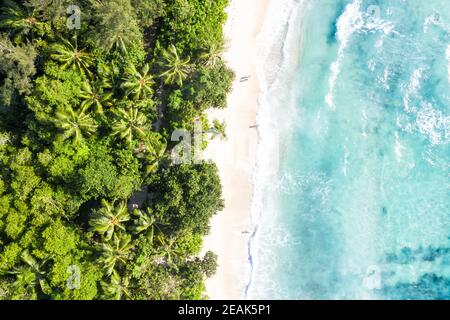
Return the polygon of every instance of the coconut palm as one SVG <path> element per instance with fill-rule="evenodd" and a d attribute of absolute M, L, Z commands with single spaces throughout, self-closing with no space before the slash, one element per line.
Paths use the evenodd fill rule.
<path fill-rule="evenodd" d="M 162 163 L 166 160 L 167 160 L 166 153 L 167 144 L 165 143 L 160 143 L 150 148 L 149 147 L 149 152 L 147 153 L 145 171 L 146 175 L 148 175 L 156 171 L 161 164 Z"/>
<path fill-rule="evenodd" d="M 95 133 L 97 126 L 96 122 L 91 116 L 86 114 L 84 108 L 79 109 L 78 111 L 74 111 L 70 106 L 63 111 L 56 113 L 56 118 L 55 123 L 59 128 L 63 130 L 63 136 L 65 139 L 71 137 L 73 138 L 73 144 L 79 144 L 83 141 L 85 136 L 89 136 Z"/>
<path fill-rule="evenodd" d="M 222 57 L 225 47 L 223 43 L 211 42 L 211 43 L 207 45 L 207 49 L 201 54 L 200 55 L 200 59 L 204 61 L 205 65 L 209 67 L 213 67 L 219 63 L 222 59 Z"/>
<path fill-rule="evenodd" d="M 46 24 L 38 19 L 35 13 L 35 11 L 28 7 L 24 7 L 12 1 L 6 1 L 6 7 L 5 5 L 3 11 L 0 17 L 0 28 L 6 28 L 10 31 L 14 38 L 20 42 L 24 42 L 25 38 L 30 35 L 34 33 L 41 35 L 45 32 L 46 28 Z"/>
<path fill-rule="evenodd" d="M 147 209 L 147 212 L 144 212 L 138 209 L 134 209 L 132 213 L 135 217 L 133 227 L 132 225 L 131 230 L 136 234 L 143 233 L 141 232 L 148 230 L 150 231 L 150 235 L 151 241 L 153 240 L 154 229 L 156 220 L 150 209 Z"/>
<path fill-rule="evenodd" d="M 160 74 L 166 84 L 177 84 L 180 86 L 182 86 L 184 80 L 188 77 L 191 67 L 189 63 L 191 58 L 181 59 L 179 56 L 176 47 L 173 45 L 171 45 L 168 50 L 162 50 L 163 61 L 161 65 L 164 70 L 164 72 Z"/>
<path fill-rule="evenodd" d="M 117 229 L 125 231 L 125 227 L 124 223 L 130 220 L 129 213 L 125 202 L 123 201 L 116 206 L 102 198 L 102 208 L 95 211 L 92 217 L 89 221 L 89 223 L 93 231 L 95 231 L 102 235 L 105 235 L 105 240 L 110 240 Z"/>
<path fill-rule="evenodd" d="M 114 234 L 112 240 L 106 243 L 101 243 L 101 250 L 102 252 L 99 261 L 106 271 L 107 275 L 111 275 L 114 271 L 118 264 L 125 264 L 130 258 L 132 250 L 134 246 L 131 242 L 131 236 L 127 234 L 122 233 L 120 234 Z"/>
<path fill-rule="evenodd" d="M 132 40 L 127 36 L 128 32 L 129 31 L 121 30 L 114 33 L 113 34 L 107 45 L 109 51 L 110 50 L 114 48 L 119 50 L 123 53 L 126 54 L 128 53 L 127 46 L 129 46 L 132 42 Z"/>
<path fill-rule="evenodd" d="M 94 107 L 96 114 L 103 114 L 104 107 L 112 105 L 111 104 L 112 93 L 104 93 L 102 88 L 99 84 L 95 83 L 94 85 L 90 85 L 88 81 L 82 84 L 80 96 L 83 100 L 81 106 L 81 107 L 87 109 Z"/>
<path fill-rule="evenodd" d="M 25 263 L 25 265 L 19 267 L 7 272 L 7 273 L 11 274 L 16 275 L 15 285 L 21 287 L 25 286 L 32 287 L 35 288 L 38 284 L 40 289 L 44 294 L 49 294 L 51 290 L 45 278 L 45 272 L 41 269 L 45 263 L 45 261 L 38 263 L 30 253 L 26 250 L 20 254 L 21 261 Z"/>
<path fill-rule="evenodd" d="M 148 175 L 156 171 L 159 166 L 168 158 L 166 156 L 167 142 L 157 141 L 156 143 L 150 144 L 149 145 L 148 151 L 146 157 L 146 164 L 145 171 L 146 175 Z"/>
<path fill-rule="evenodd" d="M 136 156 L 141 159 L 144 159 L 145 163 L 145 168 L 146 176 L 156 171 L 159 166 L 163 161 L 167 159 L 165 152 L 166 152 L 167 144 L 161 137 L 158 133 L 153 132 L 141 141 L 135 151 Z"/>
<path fill-rule="evenodd" d="M 63 23 L 66 27 L 67 20 L 60 18 L 66 17 L 66 13 L 68 5 L 71 4 L 71 0 L 26 0 L 25 6 L 34 8 L 35 12 L 39 13 L 39 17 L 46 21 L 51 21 L 55 24 L 59 24 Z"/>
<path fill-rule="evenodd" d="M 130 297 L 128 289 L 129 283 L 129 276 L 120 277 L 118 273 L 114 269 L 110 278 L 110 282 L 101 282 L 102 288 L 108 298 L 112 298 L 116 300 L 120 300 L 124 297 Z"/>
<path fill-rule="evenodd" d="M 157 257 L 161 259 L 163 263 L 167 264 L 167 265 L 176 267 L 174 264 L 174 258 L 178 255 L 182 253 L 182 251 L 177 247 L 176 242 L 176 238 L 172 237 L 167 238 L 165 237 L 161 234 L 159 234 L 157 238 L 158 243 L 159 245 L 155 252 Z"/>
<path fill-rule="evenodd" d="M 113 60 L 112 62 L 107 64 L 105 63 L 100 63 L 98 67 L 98 74 L 100 78 L 101 84 L 103 88 L 111 89 L 115 87 L 120 74 L 120 70 L 119 68 Z"/>
<path fill-rule="evenodd" d="M 131 64 L 126 70 L 126 76 L 124 79 L 125 82 L 120 86 L 126 90 L 126 95 L 132 95 L 133 99 L 137 100 L 152 95 L 153 91 L 152 86 L 154 83 L 153 78 L 151 74 L 149 74 L 149 65 L 146 63 L 141 72 L 138 72 L 135 66 Z"/>
<path fill-rule="evenodd" d="M 93 63 L 93 59 L 92 54 L 88 53 L 83 49 L 79 49 L 77 44 L 77 40 L 78 39 L 74 38 L 74 45 L 66 39 L 61 39 L 61 43 L 52 44 L 51 49 L 52 51 L 51 58 L 60 62 L 63 63 L 62 66 L 63 69 L 70 67 L 83 73 L 89 74 L 90 76 L 91 72 L 89 68 Z"/>
<path fill-rule="evenodd" d="M 113 135 L 119 135 L 122 139 L 126 140 L 130 145 L 134 137 L 137 136 L 143 137 L 148 130 L 147 119 L 145 115 L 139 112 L 138 108 L 132 107 L 128 109 L 119 108 L 114 112 L 118 118 L 113 124 L 112 129 Z"/>

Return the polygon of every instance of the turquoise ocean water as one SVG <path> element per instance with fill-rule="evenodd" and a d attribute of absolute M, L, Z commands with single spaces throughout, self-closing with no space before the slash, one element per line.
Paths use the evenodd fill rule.
<path fill-rule="evenodd" d="M 259 117 L 261 140 L 255 172 L 255 196 L 252 210 L 255 228 L 249 251 L 251 273 L 246 293 L 248 298 L 299 299 L 450 299 L 450 187 L 449 173 L 450 103 L 450 0 L 274 0 L 260 41 L 266 48 L 260 62 L 264 90 Z"/>

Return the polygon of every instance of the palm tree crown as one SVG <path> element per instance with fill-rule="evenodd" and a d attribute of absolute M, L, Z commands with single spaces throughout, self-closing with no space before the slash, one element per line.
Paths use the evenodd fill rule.
<path fill-rule="evenodd" d="M 105 269 L 107 274 L 110 275 L 112 274 L 119 263 L 125 264 L 130 258 L 131 253 L 134 246 L 131 242 L 131 236 L 127 234 L 114 234 L 112 241 L 106 243 L 102 243 L 101 246 L 102 253 L 99 261 Z"/>
<path fill-rule="evenodd" d="M 117 229 L 125 231 L 124 221 L 125 222 L 129 221 L 130 217 L 125 201 L 120 202 L 118 206 L 114 206 L 114 204 L 110 203 L 103 199 L 102 202 L 103 207 L 96 211 L 93 216 L 89 223 L 92 229 L 100 234 L 105 235 L 106 240 L 110 240 Z"/>
<path fill-rule="evenodd" d="M 80 144 L 84 140 L 84 136 L 89 136 L 95 133 L 97 125 L 94 119 L 89 115 L 84 114 L 86 109 L 82 108 L 76 112 L 70 107 L 63 111 L 56 113 L 56 118 L 55 123 L 59 128 L 63 130 L 63 137 L 66 138 L 72 137 L 74 144 Z"/>
<path fill-rule="evenodd" d="M 209 67 L 213 67 L 217 65 L 222 59 L 222 57 L 224 50 L 224 44 L 222 43 L 218 43 L 214 42 L 210 44 L 209 44 L 206 50 L 200 55 L 200 59 L 204 60 L 205 65 Z"/>
<path fill-rule="evenodd" d="M 138 234 L 146 230 L 150 229 L 150 237 L 153 238 L 153 235 L 154 231 L 153 231 L 156 219 L 155 219 L 154 215 L 152 215 L 150 210 L 149 208 L 147 212 L 142 212 L 142 211 L 138 209 L 134 209 L 132 213 L 136 218 L 135 220 L 134 218 L 134 224 L 132 227 L 132 231 L 136 234 Z"/>
<path fill-rule="evenodd" d="M 78 70 L 83 73 L 91 74 L 89 67 L 92 65 L 93 61 L 92 55 L 83 49 L 78 49 L 76 38 L 75 39 L 75 44 L 73 44 L 69 41 L 65 39 L 62 39 L 62 43 L 57 43 L 52 45 L 51 48 L 53 53 L 51 55 L 52 59 L 56 60 L 63 63 L 62 68 L 64 69 L 70 67 L 74 69 Z"/>
<path fill-rule="evenodd" d="M 124 79 L 126 81 L 122 84 L 122 88 L 126 89 L 126 94 L 130 96 L 130 93 L 135 100 L 142 98 L 145 98 L 153 93 L 152 86 L 154 83 L 152 76 L 149 72 L 149 66 L 147 63 L 143 68 L 141 72 L 137 71 L 134 65 L 129 66 L 126 71 L 127 75 Z"/>
<path fill-rule="evenodd" d="M 126 140 L 131 145 L 134 136 L 145 136 L 146 131 L 148 130 L 147 123 L 147 119 L 145 115 L 139 112 L 137 108 L 132 107 L 128 109 L 119 108 L 115 113 L 118 118 L 113 125 L 112 129 L 113 131 L 113 135 L 119 135 L 122 139 Z"/>
<path fill-rule="evenodd" d="M 106 293 L 106 298 L 112 298 L 116 300 L 120 300 L 124 297 L 130 297 L 128 289 L 129 283 L 129 276 L 120 277 L 120 276 L 114 269 L 110 278 L 110 282 L 103 282 L 101 283 L 103 291 Z"/>
<path fill-rule="evenodd" d="M 103 114 L 103 110 L 105 106 L 109 106 L 111 105 L 110 101 L 113 94 L 111 93 L 104 93 L 101 87 L 97 83 L 92 86 L 87 82 L 83 83 L 80 93 L 80 96 L 83 100 L 81 107 L 87 109 L 93 106 L 97 114 Z"/>
<path fill-rule="evenodd" d="M 25 36 L 32 34 L 34 32 L 42 35 L 45 30 L 45 23 L 41 21 L 36 17 L 35 12 L 28 7 L 23 7 L 9 0 L 7 7 L 3 10 L 5 11 L 0 15 L 0 27 L 8 28 L 13 35 L 17 39 L 21 42 L 23 42 Z"/>
<path fill-rule="evenodd" d="M 35 258 L 26 250 L 20 254 L 21 261 L 26 264 L 16 268 L 11 271 L 5 272 L 11 274 L 16 275 L 15 285 L 20 287 L 27 286 L 34 288 L 38 285 L 41 291 L 45 294 L 49 294 L 51 290 L 47 281 L 45 278 L 45 273 L 43 270 L 43 266 L 46 261 L 41 262 L 37 262 Z"/>
<path fill-rule="evenodd" d="M 189 73 L 191 66 L 189 65 L 190 59 L 189 57 L 185 59 L 181 59 L 178 54 L 176 47 L 172 44 L 168 50 L 164 50 L 162 53 L 164 61 L 162 62 L 162 66 L 165 71 L 159 76 L 163 77 L 165 84 L 177 84 L 182 87 L 183 82 L 187 77 Z"/>
<path fill-rule="evenodd" d="M 160 134 L 155 134 L 153 133 L 142 140 L 138 146 L 134 151 L 136 156 L 141 159 L 144 159 L 145 163 L 145 168 L 146 176 L 156 171 L 160 164 L 167 160 L 166 154 L 167 147 L 167 143 L 162 138 Z"/>

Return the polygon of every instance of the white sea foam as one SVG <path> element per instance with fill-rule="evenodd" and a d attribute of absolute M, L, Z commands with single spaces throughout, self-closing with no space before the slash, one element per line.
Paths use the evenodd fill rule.
<path fill-rule="evenodd" d="M 420 88 L 420 81 L 422 77 L 423 71 L 423 69 L 421 68 L 414 70 L 412 77 L 411 78 L 410 87 L 410 91 L 413 93 L 417 93 L 417 92 Z"/>
<path fill-rule="evenodd" d="M 422 66 L 413 71 L 409 81 L 408 85 L 404 88 L 405 92 L 403 97 L 404 111 L 415 118 L 415 123 L 411 123 L 408 119 L 397 119 L 398 126 L 410 133 L 417 130 L 424 135 L 434 144 L 446 144 L 449 140 L 449 125 L 450 118 L 434 108 L 432 103 L 422 100 L 420 94 L 421 84 L 426 73 L 426 71 Z M 450 60 L 450 45 L 447 51 L 447 55 Z"/>
<path fill-rule="evenodd" d="M 431 15 L 426 17 L 424 21 L 424 28 L 423 26 L 424 33 L 427 33 L 429 30 L 431 25 L 432 26 L 436 26 L 445 30 L 448 32 L 450 32 L 450 27 L 444 23 L 441 21 L 443 21 L 438 13 L 435 13 Z"/>
<path fill-rule="evenodd" d="M 387 67 L 384 69 L 383 76 L 378 77 L 378 79 L 381 84 L 385 90 L 389 90 L 390 88 L 389 84 L 389 80 L 390 72 L 388 67 Z"/>
<path fill-rule="evenodd" d="M 255 271 L 266 267 L 274 268 L 275 262 L 269 266 L 265 263 L 260 265 L 259 261 L 269 259 L 267 250 L 260 250 L 264 245 L 263 241 L 267 241 L 267 234 L 263 239 L 258 231 L 260 225 L 264 219 L 264 224 L 271 224 L 266 220 L 275 218 L 276 214 L 273 203 L 267 199 L 267 194 L 273 194 L 279 164 L 278 160 L 285 142 L 279 140 L 279 137 L 286 137 L 288 132 L 294 123 L 296 111 L 293 97 L 283 96 L 282 92 L 289 92 L 288 87 L 292 84 L 301 45 L 298 33 L 302 15 L 308 0 L 280 0 L 271 2 L 266 20 L 258 39 L 258 56 L 257 61 L 258 79 L 262 93 L 259 99 L 259 106 L 257 118 L 259 135 L 259 140 L 253 177 L 252 223 L 254 230 L 249 246 L 250 264 L 248 269 L 249 275 L 249 284 L 246 289 L 246 297 L 252 296 L 263 287 L 266 292 L 270 292 L 270 296 L 275 297 L 277 288 L 273 287 L 273 283 L 263 283 L 259 281 L 259 289 L 252 290 L 252 281 Z M 269 241 L 276 243 L 286 243 L 275 237 Z M 286 114 L 290 114 L 291 123 L 287 120 Z M 272 270 L 264 270 L 264 273 L 269 272 Z M 257 292 L 260 297 L 262 292 Z M 262 211 L 264 207 L 264 217 Z"/>
<path fill-rule="evenodd" d="M 424 70 L 421 66 L 413 71 L 412 75 L 411 75 L 409 83 L 406 88 L 406 92 L 403 97 L 404 110 L 409 113 L 411 112 L 415 112 L 417 111 L 417 107 L 413 106 L 411 106 L 411 98 L 417 95 L 421 87 L 421 82 Z"/>
<path fill-rule="evenodd" d="M 337 38 L 340 43 L 340 46 L 338 50 L 338 57 L 336 61 L 332 63 L 331 68 L 331 74 L 329 80 L 329 90 L 325 98 L 327 104 L 330 108 L 334 109 L 334 91 L 337 79 L 339 75 L 342 61 L 344 57 L 344 52 L 348 44 L 350 38 L 354 32 L 362 26 L 363 22 L 362 18 L 362 14 L 360 10 L 361 0 L 357 0 L 347 6 L 344 12 L 339 19 L 337 23 Z"/>
<path fill-rule="evenodd" d="M 371 58 L 368 62 L 368 69 L 373 72 L 374 71 L 376 66 L 376 62 L 372 59 Z"/>
<path fill-rule="evenodd" d="M 439 19 L 437 15 L 436 14 L 432 14 L 432 15 L 426 17 L 424 23 L 424 28 L 423 26 L 424 33 L 428 32 L 430 25 L 437 25 L 437 24 L 439 21 Z"/>
<path fill-rule="evenodd" d="M 450 83 L 450 45 L 449 45 L 446 50 L 446 55 L 447 65 L 448 79 L 449 85 Z"/>
<path fill-rule="evenodd" d="M 335 109 L 334 100 L 334 94 L 336 83 L 340 73 L 342 64 L 345 56 L 345 51 L 349 43 L 352 36 L 357 32 L 365 33 L 376 32 L 382 32 L 384 36 L 394 33 L 398 34 L 392 22 L 386 21 L 378 17 L 374 17 L 370 12 L 361 12 L 361 0 L 356 0 L 352 3 L 347 5 L 343 13 L 339 18 L 337 24 L 337 31 L 336 36 L 340 44 L 337 55 L 337 59 L 333 62 L 330 68 L 331 73 L 329 79 L 329 89 L 325 99 L 326 103 L 331 109 Z M 377 47 L 382 47 L 384 38 L 383 36 L 377 43 Z M 373 71 L 375 66 L 374 64 L 369 62 L 369 69 Z"/>
<path fill-rule="evenodd" d="M 448 143 L 448 136 L 450 121 L 450 117 L 445 115 L 440 111 L 434 109 L 431 103 L 425 103 L 422 107 L 417 113 L 416 123 L 417 127 L 420 132 L 428 137 L 431 143 L 436 144 L 444 144 Z"/>
<path fill-rule="evenodd" d="M 395 134 L 395 143 L 394 150 L 396 157 L 396 158 L 399 163 L 402 159 L 403 153 L 403 151 L 405 148 L 400 142 L 399 136 L 397 132 Z"/>

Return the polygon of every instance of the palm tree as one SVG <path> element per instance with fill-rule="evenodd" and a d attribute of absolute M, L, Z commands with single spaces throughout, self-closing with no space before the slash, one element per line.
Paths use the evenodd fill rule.
<path fill-rule="evenodd" d="M 89 82 L 84 82 L 80 92 L 80 96 L 83 100 L 81 107 L 85 109 L 89 109 L 90 107 L 94 106 L 96 113 L 101 115 L 103 114 L 103 110 L 105 106 L 110 106 L 111 104 L 110 100 L 111 100 L 113 93 L 104 93 L 103 90 L 99 84 L 90 85 Z"/>
<path fill-rule="evenodd" d="M 76 112 L 69 106 L 66 110 L 56 113 L 56 117 L 55 124 L 64 131 L 63 136 L 65 139 L 71 137 L 73 138 L 73 144 L 80 144 L 84 140 L 84 136 L 89 136 L 95 133 L 97 125 L 94 119 L 89 115 L 84 114 L 86 109 L 82 108 Z"/>
<path fill-rule="evenodd" d="M 16 275 L 16 280 L 14 284 L 20 287 L 26 286 L 35 288 L 38 283 L 41 291 L 45 294 L 49 294 L 51 290 L 45 278 L 45 273 L 42 268 L 46 261 L 39 263 L 35 260 L 33 256 L 26 250 L 21 253 L 20 259 L 27 265 L 16 268 L 12 271 L 8 271 L 7 273 Z"/>
<path fill-rule="evenodd" d="M 3 12 L 0 16 L 0 28 L 7 28 L 12 34 L 19 42 L 24 42 L 26 36 L 36 33 L 42 36 L 46 28 L 46 23 L 39 21 L 35 14 L 35 11 L 27 7 L 23 7 L 19 5 L 12 1 L 7 1 L 7 3 L 3 10 Z"/>
<path fill-rule="evenodd" d="M 114 234 L 112 241 L 106 243 L 102 243 L 101 246 L 102 253 L 99 262 L 102 264 L 106 271 L 107 275 L 112 275 L 112 274 L 119 263 L 125 264 L 130 258 L 131 253 L 134 246 L 131 242 L 131 236 L 127 234 L 121 233 L 123 234 Z"/>
<path fill-rule="evenodd" d="M 139 112 L 137 108 L 132 107 L 126 110 L 122 108 L 117 109 L 115 113 L 118 118 L 113 124 L 112 129 L 114 135 L 119 135 L 122 139 L 126 140 L 131 145 L 134 136 L 139 136 L 143 137 L 148 130 L 147 123 L 147 119 L 145 115 Z"/>
<path fill-rule="evenodd" d="M 114 270 L 113 271 L 111 275 L 110 282 L 103 282 L 101 283 L 103 291 L 105 292 L 107 297 L 109 298 L 111 297 L 116 300 L 121 300 L 124 296 L 126 297 L 130 297 L 128 289 L 129 283 L 129 276 L 120 277 L 118 273 Z"/>
<path fill-rule="evenodd" d="M 66 19 L 61 19 L 62 17 L 66 17 L 66 12 L 69 1 L 65 0 L 26 0 L 25 6 L 29 7 L 33 7 L 35 12 L 39 13 L 39 16 L 42 20 L 54 22 L 56 28 L 57 23 L 61 26 L 61 22 L 66 27 Z"/>
<path fill-rule="evenodd" d="M 189 72 L 191 68 L 189 63 L 190 59 L 189 57 L 183 60 L 179 56 L 176 47 L 172 44 L 168 50 L 163 50 L 162 53 L 164 61 L 162 62 L 162 66 L 165 71 L 160 74 L 166 84 L 177 84 L 182 87 L 183 82 L 188 76 Z"/>
<path fill-rule="evenodd" d="M 52 51 L 51 58 L 60 62 L 63 63 L 62 68 L 64 69 L 70 67 L 83 73 L 86 72 L 89 76 L 92 72 L 88 69 L 93 63 L 93 58 L 91 54 L 87 52 L 83 49 L 78 49 L 77 40 L 75 36 L 74 45 L 69 41 L 65 39 L 61 39 L 61 43 L 52 44 L 51 49 Z"/>
<path fill-rule="evenodd" d="M 137 100 L 141 98 L 145 98 L 153 94 L 152 86 L 154 83 L 153 78 L 151 74 L 149 74 L 149 65 L 146 63 L 141 72 L 137 72 L 135 65 L 130 65 L 126 70 L 127 76 L 124 78 L 125 82 L 120 86 L 126 90 L 126 95 L 132 95 L 133 99 Z"/>
<path fill-rule="evenodd" d="M 167 147 L 167 143 L 161 139 L 161 136 L 157 133 L 152 132 L 150 136 L 148 136 L 140 142 L 139 146 L 135 149 L 135 153 L 137 157 L 145 160 L 145 168 L 146 176 L 156 171 L 159 166 L 163 161 L 167 159 L 165 154 Z"/>
<path fill-rule="evenodd" d="M 113 60 L 112 62 L 107 64 L 105 63 L 100 63 L 98 67 L 98 74 L 100 78 L 101 86 L 104 88 L 111 89 L 116 86 L 117 79 L 119 76 L 120 72 L 119 68 Z"/>
<path fill-rule="evenodd" d="M 154 229 L 156 220 L 150 209 L 147 209 L 147 212 L 145 213 L 138 209 L 134 209 L 132 213 L 137 219 L 134 220 L 134 224 L 131 228 L 134 233 L 138 234 L 146 230 L 150 229 L 150 236 L 151 242 L 153 239 Z"/>
<path fill-rule="evenodd" d="M 146 175 L 148 175 L 156 171 L 163 161 L 167 160 L 166 153 L 167 144 L 165 143 L 160 143 L 150 147 L 146 157 L 146 162 L 145 171 Z"/>
<path fill-rule="evenodd" d="M 103 207 L 96 211 L 94 213 L 92 217 L 89 221 L 89 223 L 92 229 L 102 235 L 106 234 L 105 239 L 110 240 L 117 229 L 125 231 L 124 223 L 130 220 L 130 218 L 126 204 L 124 201 L 120 202 L 118 206 L 114 206 L 114 204 L 102 199 L 102 203 Z"/>
<path fill-rule="evenodd" d="M 175 257 L 183 252 L 176 246 L 176 238 L 172 237 L 166 238 L 161 234 L 159 234 L 157 238 L 159 244 L 159 248 L 156 251 L 156 256 L 162 259 L 162 263 L 167 264 L 167 265 L 176 267 L 174 264 L 174 257 Z"/>
<path fill-rule="evenodd" d="M 147 154 L 146 161 L 147 159 L 146 173 L 147 175 L 154 172 L 161 164 L 162 163 L 168 159 L 166 155 L 167 145 L 168 144 L 164 141 L 157 141 L 159 142 L 153 144 L 149 149 L 149 151 Z"/>
<path fill-rule="evenodd" d="M 127 46 L 128 46 L 132 43 L 131 39 L 127 36 L 128 32 L 123 30 L 119 31 L 115 32 L 117 33 L 113 33 L 111 38 L 108 43 L 108 51 L 114 48 L 119 49 L 122 53 L 127 54 L 128 54 Z"/>
<path fill-rule="evenodd" d="M 200 59 L 204 60 L 205 65 L 209 67 L 213 67 L 219 63 L 222 59 L 222 56 L 225 49 L 225 47 L 223 43 L 211 42 L 211 43 L 207 45 L 207 49 L 200 55 Z"/>

